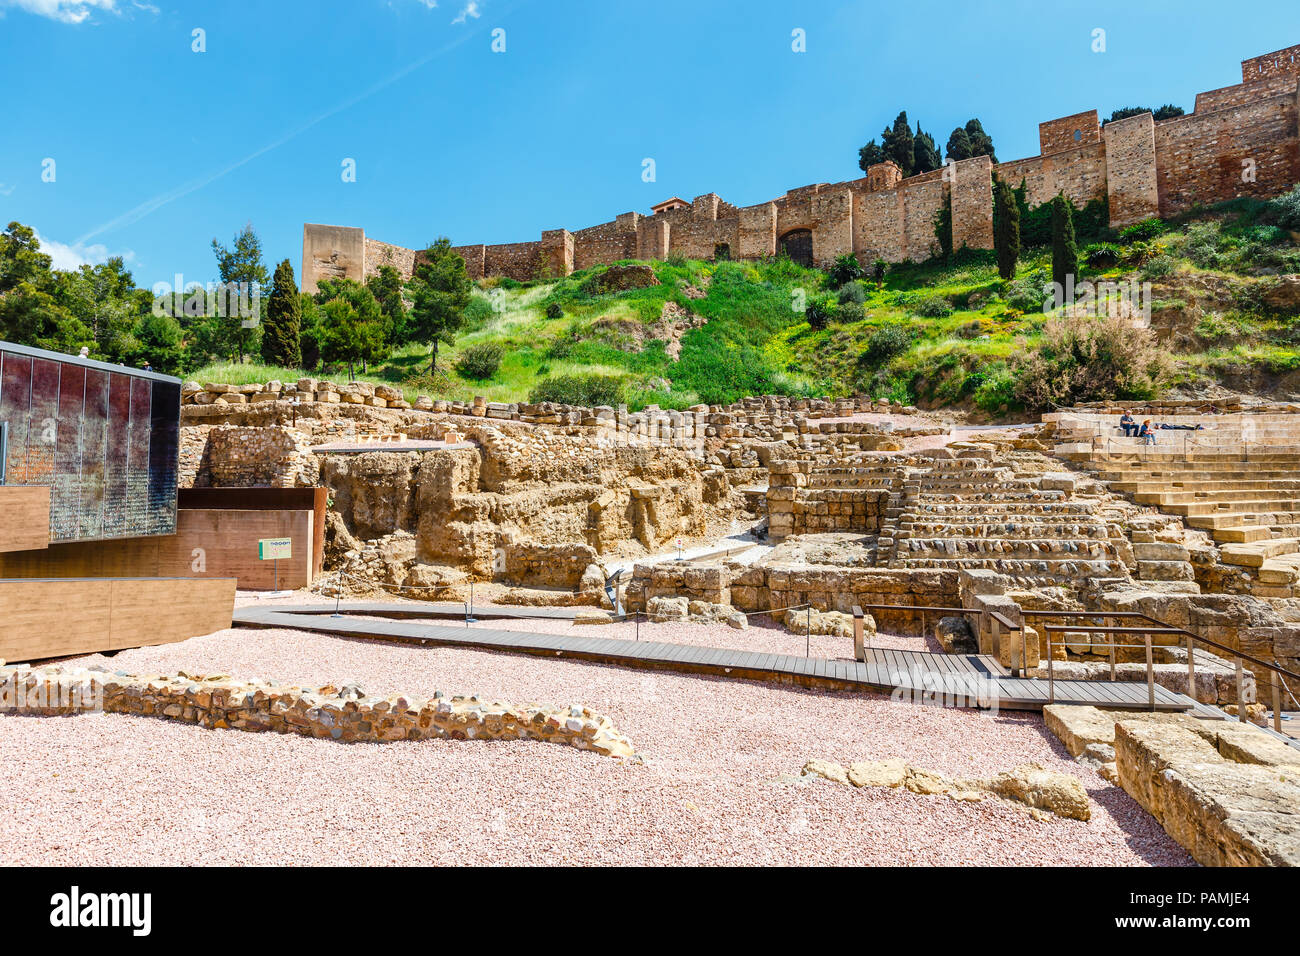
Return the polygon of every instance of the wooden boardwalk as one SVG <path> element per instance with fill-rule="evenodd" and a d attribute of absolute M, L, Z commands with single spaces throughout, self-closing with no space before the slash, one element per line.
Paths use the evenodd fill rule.
<path fill-rule="evenodd" d="M 570 658 L 617 666 L 661 669 L 733 679 L 747 679 L 846 690 L 874 691 L 952 704 L 1018 710 L 1040 710 L 1048 701 L 1048 681 L 1013 678 L 995 659 L 982 655 L 949 655 L 868 647 L 866 661 L 820 658 L 762 652 L 570 634 L 551 634 L 459 625 L 413 623 L 409 620 L 377 621 L 332 617 L 332 605 L 245 606 L 234 611 L 235 626 L 296 629 L 357 638 Z M 1055 702 L 1140 710 L 1147 709 L 1147 687 L 1141 682 L 1056 680 Z M 1192 699 L 1157 685 L 1155 699 L 1157 711 L 1185 711 L 1194 707 Z M 342 608 L 356 614 L 395 616 L 395 605 L 348 602 Z M 432 617 L 427 608 L 422 616 L 415 608 L 400 608 L 402 617 Z M 520 608 L 524 611 L 573 611 L 569 609 Z M 539 618 L 562 616 L 536 613 L 518 616 Z"/>

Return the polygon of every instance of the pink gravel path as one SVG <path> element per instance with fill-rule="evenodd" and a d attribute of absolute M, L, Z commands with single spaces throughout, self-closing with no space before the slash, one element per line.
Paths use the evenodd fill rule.
<path fill-rule="evenodd" d="M 0 717 L 0 864 L 603 863 L 1186 865 L 1190 860 L 1130 798 L 1066 756 L 1035 714 L 988 715 L 894 703 L 884 697 L 821 692 L 463 649 L 406 647 L 285 630 L 231 630 L 172 645 L 82 659 L 127 671 L 221 672 L 311 684 L 357 680 L 368 692 L 463 692 L 515 701 L 583 702 L 610 716 L 643 752 L 643 766 L 545 743 L 432 741 L 347 745 L 290 736 L 205 730 L 169 721 L 113 715 L 64 718 Z M 1094 801 L 1093 820 L 1036 822 L 1018 807 L 992 800 L 980 804 L 792 778 L 811 756 L 846 762 L 894 757 L 947 774 L 985 775 L 1033 760 L 1078 776 Z"/>

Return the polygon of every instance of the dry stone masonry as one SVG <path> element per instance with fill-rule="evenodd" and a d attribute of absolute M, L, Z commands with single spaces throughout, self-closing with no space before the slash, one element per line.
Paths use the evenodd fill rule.
<path fill-rule="evenodd" d="M 440 738 L 463 740 L 534 740 L 562 744 L 608 756 L 631 757 L 635 747 L 608 719 L 581 706 L 518 705 L 436 692 L 431 700 L 403 695 L 371 696 L 353 684 L 308 689 L 258 680 L 238 680 L 225 675 L 134 675 L 92 667 L 5 665 L 0 661 L 0 706 L 5 712 L 46 716 L 67 715 L 102 711 L 173 719 L 212 729 L 277 732 L 345 742 L 382 743 Z"/>

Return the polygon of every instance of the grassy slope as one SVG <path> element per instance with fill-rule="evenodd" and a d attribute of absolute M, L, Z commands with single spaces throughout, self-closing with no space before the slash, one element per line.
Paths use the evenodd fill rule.
<path fill-rule="evenodd" d="M 784 261 L 756 263 L 650 262 L 661 284 L 617 293 L 596 293 L 591 283 L 607 267 L 595 267 L 559 280 L 524 283 L 488 279 L 475 290 L 493 307 L 476 327 L 466 328 L 439 356 L 446 370 L 430 380 L 426 347 L 407 346 L 359 379 L 403 385 L 409 399 L 420 393 L 455 399 L 523 400 L 545 376 L 592 372 L 626 377 L 630 406 L 686 407 L 697 402 L 728 402 L 752 393 L 811 395 L 863 393 L 933 406 L 979 406 L 998 413 L 1016 356 L 1035 346 L 1047 317 L 1036 306 L 1051 265 L 1046 250 L 1030 250 L 1022 258 L 1014 284 L 1003 283 L 992 264 L 945 265 L 932 263 L 893 269 L 879 290 L 872 281 L 860 281 L 862 307 L 841 307 L 824 328 L 813 330 L 803 316 L 802 302 L 825 294 L 825 276 Z M 1263 262 L 1274 271 L 1300 271 L 1300 251 L 1283 235 L 1255 227 L 1256 206 L 1229 204 L 1215 212 L 1212 224 L 1184 222 L 1143 246 L 1125 245 L 1121 263 L 1107 269 L 1083 269 L 1082 278 L 1121 280 L 1135 273 L 1156 283 L 1158 309 L 1160 286 L 1194 274 L 1230 285 L 1241 305 L 1204 317 L 1197 328 L 1198 350 L 1176 356 L 1181 382 L 1210 378 L 1251 365 L 1281 373 L 1300 367 L 1300 337 L 1291 318 L 1252 307 L 1251 287 L 1269 280 L 1252 277 Z M 631 333 L 655 325 L 667 301 L 706 318 L 708 323 L 685 334 L 680 361 L 673 362 L 660 343 Z M 507 350 L 500 369 L 490 381 L 465 381 L 454 370 L 455 359 L 467 346 L 497 341 Z M 298 378 L 300 372 L 254 365 L 209 367 L 192 376 L 203 381 L 242 382 Z M 881 329 L 896 326 L 906 329 L 903 351 L 877 349 Z M 548 305 L 561 308 L 561 318 L 547 317 Z M 324 374 L 343 379 L 347 373 L 328 368 Z"/>

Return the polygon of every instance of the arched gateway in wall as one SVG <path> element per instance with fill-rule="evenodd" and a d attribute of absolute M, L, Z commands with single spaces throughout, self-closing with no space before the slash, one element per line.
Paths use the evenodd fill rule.
<path fill-rule="evenodd" d="M 805 267 L 813 267 L 813 243 L 811 230 L 804 228 L 789 231 L 781 236 L 777 243 L 778 252 L 784 250 L 786 255 L 795 263 Z"/>

